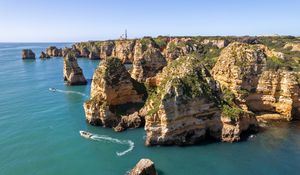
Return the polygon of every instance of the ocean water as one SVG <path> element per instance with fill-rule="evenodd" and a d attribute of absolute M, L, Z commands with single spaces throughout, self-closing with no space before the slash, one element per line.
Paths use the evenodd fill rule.
<path fill-rule="evenodd" d="M 209 175 L 213 174 L 228 175 L 238 174 L 253 175 L 287 175 L 300 174 L 299 170 L 300 154 L 300 122 L 271 124 L 268 129 L 245 142 L 231 144 L 227 143 L 216 143 L 185 147 L 144 147 L 144 141 L 145 133 L 143 129 L 128 130 L 122 133 L 115 133 L 111 129 L 91 126 L 85 122 L 84 111 L 82 105 L 88 98 L 90 90 L 90 83 L 86 86 L 66 86 L 63 81 L 63 58 L 56 58 L 45 60 L 22 60 L 20 56 L 22 48 L 31 48 L 37 55 L 49 45 L 55 45 L 59 47 L 69 46 L 72 44 L 52 43 L 31 43 L 21 44 L 11 43 L 7 44 L 3 43 L 0 46 L 0 143 L 0 175 L 52 175 L 56 174 L 69 175 L 123 175 L 129 170 L 142 158 L 151 158 L 155 163 L 160 175 L 184 175 L 194 174 Z M 77 60 L 87 79 L 91 79 L 94 71 L 99 62 L 82 58 Z M 97 134 L 93 141 L 80 137 L 79 130 L 85 130 Z M 50 87 L 59 89 L 55 92 L 48 91 Z"/>

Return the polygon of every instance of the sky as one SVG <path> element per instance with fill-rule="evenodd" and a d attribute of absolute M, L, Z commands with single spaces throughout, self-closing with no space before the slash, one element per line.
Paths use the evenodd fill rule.
<path fill-rule="evenodd" d="M 127 28 L 129 38 L 135 38 L 145 36 L 172 35 L 172 36 L 219 35 L 271 35 L 275 34 L 300 36 L 300 0 L 0 0 L 0 42 L 68 42 L 94 40 L 116 39 L 124 33 Z"/>

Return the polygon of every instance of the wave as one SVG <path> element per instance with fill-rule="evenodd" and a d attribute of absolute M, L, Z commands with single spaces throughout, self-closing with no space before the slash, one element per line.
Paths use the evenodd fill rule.
<path fill-rule="evenodd" d="M 54 88 L 49 88 L 49 91 L 56 92 L 58 92 L 68 94 L 75 94 L 80 95 L 85 97 L 89 97 L 85 94 L 77 91 L 70 91 L 62 90 Z"/>
<path fill-rule="evenodd" d="M 94 135 L 90 138 L 93 140 L 98 141 L 107 141 L 111 143 L 114 143 L 123 145 L 127 145 L 129 146 L 127 150 L 120 152 L 117 151 L 116 153 L 118 156 L 122 156 L 133 150 L 134 146 L 134 142 L 130 140 L 121 140 L 107 136 L 103 135 Z"/>

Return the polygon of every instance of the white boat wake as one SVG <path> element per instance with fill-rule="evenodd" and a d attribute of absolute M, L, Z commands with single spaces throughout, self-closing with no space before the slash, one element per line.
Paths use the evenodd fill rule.
<path fill-rule="evenodd" d="M 94 135 L 90 137 L 92 140 L 101 141 L 107 141 L 111 143 L 114 143 L 123 145 L 127 145 L 130 147 L 127 150 L 120 152 L 117 151 L 116 153 L 118 156 L 122 156 L 133 150 L 134 146 L 134 142 L 130 140 L 121 140 L 114 138 L 109 137 L 104 135 Z"/>
<path fill-rule="evenodd" d="M 80 92 L 74 91 L 67 91 L 54 88 L 49 88 L 49 91 L 56 92 L 58 92 L 68 94 L 75 94 L 80 95 L 85 97 L 89 97 L 85 94 Z"/>

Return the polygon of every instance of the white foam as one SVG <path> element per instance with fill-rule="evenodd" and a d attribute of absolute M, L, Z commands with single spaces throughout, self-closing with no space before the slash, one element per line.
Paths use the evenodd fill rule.
<path fill-rule="evenodd" d="M 114 143 L 123 145 L 127 145 L 130 147 L 127 150 L 120 152 L 117 151 L 116 153 L 118 156 L 122 156 L 133 150 L 134 146 L 134 142 L 130 140 L 121 140 L 107 136 L 103 135 L 94 135 L 90 138 L 93 140 L 100 141 L 107 141 L 111 143 Z"/>
<path fill-rule="evenodd" d="M 85 94 L 80 92 L 74 91 L 67 91 L 58 89 L 50 88 L 49 87 L 49 91 L 56 92 L 58 92 L 68 94 L 75 94 L 80 95 L 85 97 L 89 97 Z"/>

